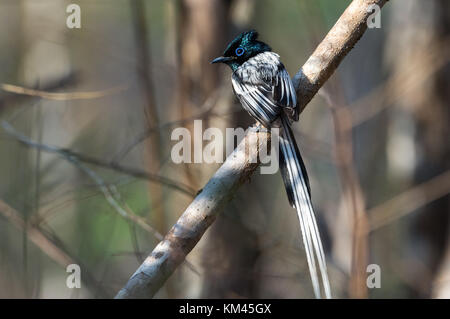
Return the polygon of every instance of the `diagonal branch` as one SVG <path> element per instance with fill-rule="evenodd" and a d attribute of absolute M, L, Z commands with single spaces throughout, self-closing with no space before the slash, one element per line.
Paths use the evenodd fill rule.
<path fill-rule="evenodd" d="M 169 232 L 131 277 L 125 287 L 120 290 L 115 298 L 151 298 L 181 263 L 197 243 L 219 213 L 231 199 L 240 185 L 248 179 L 259 164 L 254 162 L 259 158 L 259 151 L 265 150 L 267 143 L 270 139 L 270 135 L 266 133 L 257 133 L 248 131 L 243 140 L 197 196 Z M 331 76 L 342 60 L 354 46 L 364 33 L 367 27 L 367 20 L 372 11 L 370 7 L 374 4 L 382 7 L 388 0 L 354 0 L 349 6 L 328 34 L 305 64 L 294 77 L 294 84 L 296 88 L 300 108 L 302 111 L 330 76 Z"/>
<path fill-rule="evenodd" d="M 95 172 L 82 163 L 79 158 L 76 157 L 73 152 L 48 145 L 35 142 L 18 132 L 6 121 L 0 121 L 1 125 L 6 132 L 22 143 L 27 146 L 34 147 L 40 150 L 58 154 L 73 165 L 82 171 L 96 183 L 109 205 L 123 218 L 137 225 L 154 236 L 157 240 L 161 240 L 164 238 L 161 234 L 145 221 L 145 219 L 135 214 L 127 204 L 123 202 L 119 193 L 115 186 L 106 184 L 104 180 Z M 186 264 L 194 273 L 199 274 L 193 265 L 186 260 Z"/>
<path fill-rule="evenodd" d="M 127 85 L 123 85 L 111 88 L 105 90 L 88 92 L 79 92 L 57 93 L 38 90 L 23 87 L 4 83 L 0 85 L 0 89 L 6 92 L 22 95 L 42 98 L 45 99 L 61 101 L 71 100 L 94 99 L 101 98 L 110 95 L 118 93 L 127 89 Z"/>
<path fill-rule="evenodd" d="M 60 155 L 67 159 L 74 159 L 78 162 L 90 164 L 138 178 L 145 179 L 155 183 L 159 183 L 192 197 L 196 194 L 196 190 L 187 185 L 178 182 L 166 177 L 135 168 L 124 166 L 119 164 L 76 152 L 66 148 L 61 148 L 56 146 L 39 143 L 31 140 L 22 134 L 18 132 L 6 121 L 1 121 L 0 125 L 7 134 L 13 137 L 20 142 L 26 145 L 48 153 L 55 153 Z"/>
<path fill-rule="evenodd" d="M 91 289 L 92 293 L 102 298 L 104 298 L 111 295 L 111 291 L 109 291 L 97 281 L 91 272 L 85 270 L 88 269 L 82 265 L 80 261 L 68 254 L 65 248 L 60 245 L 57 240 L 48 235 L 36 225 L 32 224 L 27 224 L 21 216 L 22 214 L 7 204 L 7 203 L 0 199 L 0 216 L 2 216 L 18 229 L 22 231 L 26 231 L 29 239 L 44 253 L 62 267 L 66 268 L 69 264 L 79 264 L 84 270 L 82 278 L 83 282 Z"/>
<path fill-rule="evenodd" d="M 370 217 L 370 229 L 367 231 L 374 231 L 408 214 L 413 212 L 429 203 L 447 195 L 450 194 L 450 170 L 447 171 L 419 185 L 415 186 L 372 208 L 367 212 Z"/>
<path fill-rule="evenodd" d="M 293 82 L 297 93 L 298 99 L 297 99 L 300 110 L 303 110 L 323 85 L 334 72 L 337 68 L 342 60 L 352 49 L 367 29 L 367 21 L 372 12 L 373 5 L 378 5 L 381 9 L 388 0 L 354 0 L 348 7 L 327 35 L 307 61 L 294 77 Z"/>

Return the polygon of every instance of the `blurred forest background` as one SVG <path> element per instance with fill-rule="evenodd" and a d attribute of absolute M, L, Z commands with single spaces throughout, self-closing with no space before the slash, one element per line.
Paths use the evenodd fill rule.
<path fill-rule="evenodd" d="M 203 119 L 203 128 L 247 127 L 253 123 L 232 95 L 229 68 L 208 64 L 238 32 L 254 27 L 280 56 L 292 76 L 296 73 L 351 1 L 347 0 L 76 0 L 0 0 L 0 298 L 92 298 L 113 297 L 173 224 L 216 169 L 219 164 L 174 164 L 170 159 L 172 130 L 177 127 L 193 128 L 193 119 Z M 310 105 L 304 111 L 294 129 L 311 179 L 313 200 L 325 243 L 331 283 L 335 298 L 450 298 L 449 200 L 450 184 L 450 106 L 450 2 L 446 0 L 393 0 L 381 10 L 381 28 L 369 29 Z M 256 175 L 244 186 L 156 297 L 166 298 L 313 298 L 313 294 L 295 212 L 289 206 L 280 175 Z M 81 30 L 66 27 L 66 6 L 73 1 L 81 6 Z M 66 265 L 74 263 L 81 265 L 81 289 L 66 288 Z M 369 289 L 365 286 L 367 264 L 378 264 L 381 269 L 381 288 Z"/>

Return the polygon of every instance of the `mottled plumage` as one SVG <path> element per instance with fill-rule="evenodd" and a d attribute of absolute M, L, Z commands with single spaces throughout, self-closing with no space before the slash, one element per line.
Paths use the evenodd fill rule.
<path fill-rule="evenodd" d="M 294 119 L 298 119 L 298 113 L 296 110 L 296 95 L 289 75 L 280 61 L 278 54 L 271 52 L 264 52 L 256 55 L 245 62 L 233 72 L 232 77 L 233 88 L 236 95 L 245 109 L 256 119 L 266 127 L 270 127 L 273 121 L 279 118 L 281 112 L 288 111 L 289 115 Z"/>
<path fill-rule="evenodd" d="M 316 258 L 320 270 L 325 296 L 331 298 L 329 282 L 327 273 L 325 257 L 312 205 L 310 188 L 306 169 L 290 126 L 291 121 L 298 121 L 298 113 L 296 94 L 290 76 L 281 62 L 278 54 L 271 52 L 271 48 L 266 44 L 257 40 L 258 34 L 254 31 L 249 31 L 241 34 L 228 45 L 223 56 L 216 59 L 212 63 L 220 62 L 225 63 L 233 69 L 232 80 L 233 90 L 245 110 L 260 123 L 268 128 L 274 125 L 281 126 L 281 133 L 279 138 L 280 148 L 280 169 L 290 204 L 296 209 L 300 224 L 308 264 L 315 295 L 318 299 L 321 295 L 316 262 Z"/>

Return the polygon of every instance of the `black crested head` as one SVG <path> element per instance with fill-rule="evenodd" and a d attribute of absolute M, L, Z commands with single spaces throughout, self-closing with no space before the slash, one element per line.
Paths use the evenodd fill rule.
<path fill-rule="evenodd" d="M 216 63 L 220 62 L 229 65 L 234 72 L 237 68 L 249 59 L 254 56 L 262 52 L 271 51 L 271 49 L 268 45 L 261 41 L 257 41 L 258 34 L 255 30 L 251 30 L 242 33 L 230 42 L 224 52 L 223 56 L 215 59 L 210 63 Z"/>

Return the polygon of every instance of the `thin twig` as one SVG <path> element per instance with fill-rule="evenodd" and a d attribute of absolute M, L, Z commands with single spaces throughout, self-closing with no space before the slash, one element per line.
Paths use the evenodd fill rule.
<path fill-rule="evenodd" d="M 16 138 L 22 143 L 29 146 L 35 147 L 39 150 L 46 151 L 50 151 L 58 154 L 61 156 L 73 165 L 82 171 L 94 181 L 99 188 L 110 205 L 119 215 L 126 219 L 134 222 L 153 235 L 159 240 L 163 239 L 161 234 L 160 234 L 149 225 L 140 217 L 133 212 L 128 207 L 124 207 L 120 204 L 121 200 L 120 196 L 115 188 L 108 186 L 98 174 L 79 161 L 77 157 L 71 155 L 66 152 L 61 152 L 56 148 L 48 145 L 37 143 L 27 137 L 14 129 L 8 122 L 2 120 L 2 126 L 7 133 Z"/>
<path fill-rule="evenodd" d="M 197 119 L 202 118 L 206 115 L 211 114 L 211 112 L 216 103 L 218 97 L 216 92 L 211 97 L 207 99 L 203 106 L 200 108 L 200 112 L 194 116 L 174 121 L 169 122 L 151 127 L 147 129 L 134 138 L 131 142 L 123 147 L 114 155 L 112 159 L 112 163 L 118 163 L 122 159 L 136 146 L 144 141 L 148 138 L 153 134 L 160 131 L 160 130 L 172 127 L 176 125 L 181 125 L 187 122 Z"/>
<path fill-rule="evenodd" d="M 381 227 L 385 226 L 398 219 L 435 200 L 447 195 L 450 193 L 450 170 L 449 170 L 425 182 L 407 190 L 394 197 L 391 199 L 368 210 L 368 214 L 370 221 L 370 231 L 374 231 Z"/>
<path fill-rule="evenodd" d="M 44 83 L 40 85 L 42 91 L 50 91 L 63 88 L 75 84 L 78 80 L 78 74 L 72 71 L 67 74 L 63 77 L 57 79 L 53 81 Z M 0 113 L 3 107 L 7 105 L 15 105 L 13 103 L 16 99 L 23 98 L 27 99 L 32 98 L 37 98 L 34 96 L 18 94 L 11 94 L 0 97 Z"/>
<path fill-rule="evenodd" d="M 64 268 L 65 268 L 70 264 L 78 264 L 83 270 L 83 275 L 81 279 L 87 286 L 91 288 L 94 294 L 99 294 L 100 297 L 110 296 L 112 292 L 105 291 L 103 287 L 99 286 L 94 277 L 87 269 L 86 267 L 82 266 L 79 260 L 71 256 L 50 237 L 37 226 L 30 223 L 26 224 L 20 213 L 10 206 L 7 203 L 0 199 L 0 214 L 6 218 L 9 222 L 21 231 L 26 231 L 28 239 L 38 247 L 48 256 L 58 264 Z"/>
<path fill-rule="evenodd" d="M 351 298 L 367 298 L 368 294 L 365 278 L 368 255 L 368 241 L 367 234 L 368 224 L 367 215 L 365 209 L 365 199 L 354 164 L 353 159 L 352 124 L 350 110 L 346 107 L 336 105 L 330 95 L 323 91 L 323 95 L 331 110 L 335 131 L 335 142 L 337 165 L 340 178 L 344 192 L 344 197 L 352 213 L 352 255 L 350 285 L 349 289 Z"/>
<path fill-rule="evenodd" d="M 163 236 L 143 219 L 143 218 L 135 214 L 127 204 L 123 202 L 119 193 L 114 185 L 110 186 L 106 184 L 100 176 L 95 172 L 79 161 L 78 158 L 66 152 L 61 152 L 56 148 L 52 146 L 37 143 L 31 140 L 19 132 L 17 132 L 7 121 L 1 121 L 2 126 L 6 132 L 21 142 L 26 145 L 35 147 L 40 150 L 57 153 L 76 167 L 82 171 L 94 181 L 101 191 L 109 204 L 117 213 L 125 219 L 130 221 L 141 227 L 143 229 L 153 235 L 157 240 L 162 240 Z M 199 275 L 199 273 L 192 264 L 186 261 L 189 268 Z"/>
<path fill-rule="evenodd" d="M 104 90 L 99 91 L 83 92 L 72 92 L 56 93 L 22 87 L 20 86 L 8 84 L 2 83 L 4 84 L 0 84 L 0 89 L 6 92 L 22 95 L 37 97 L 45 99 L 62 101 L 69 100 L 95 99 L 118 93 L 126 90 L 129 86 L 124 85 Z"/>
<path fill-rule="evenodd" d="M 413 53 L 416 58 L 411 60 L 417 63 L 409 65 L 409 69 L 395 72 L 389 79 L 371 91 L 370 93 L 350 104 L 349 107 L 351 109 L 353 126 L 357 126 L 362 124 L 369 120 L 390 106 L 395 105 L 401 97 L 418 90 L 428 82 L 430 77 L 447 65 L 450 60 L 450 39 L 446 38 L 442 43 L 434 44 L 434 47 L 428 47 L 420 49 Z M 421 64 L 424 60 L 429 61 L 426 68 L 420 68 Z M 412 76 L 410 70 L 417 70 Z"/>
<path fill-rule="evenodd" d="M 45 144 L 37 143 L 31 140 L 27 137 L 15 131 L 15 130 L 7 121 L 2 121 L 1 124 L 4 130 L 20 142 L 28 146 L 50 153 L 55 153 L 67 158 L 68 157 L 74 158 L 78 161 L 112 170 L 118 172 L 134 177 L 148 180 L 152 182 L 159 183 L 193 197 L 198 192 L 187 185 L 177 182 L 166 177 L 151 173 L 138 169 L 129 167 L 103 160 L 67 149 Z"/>

